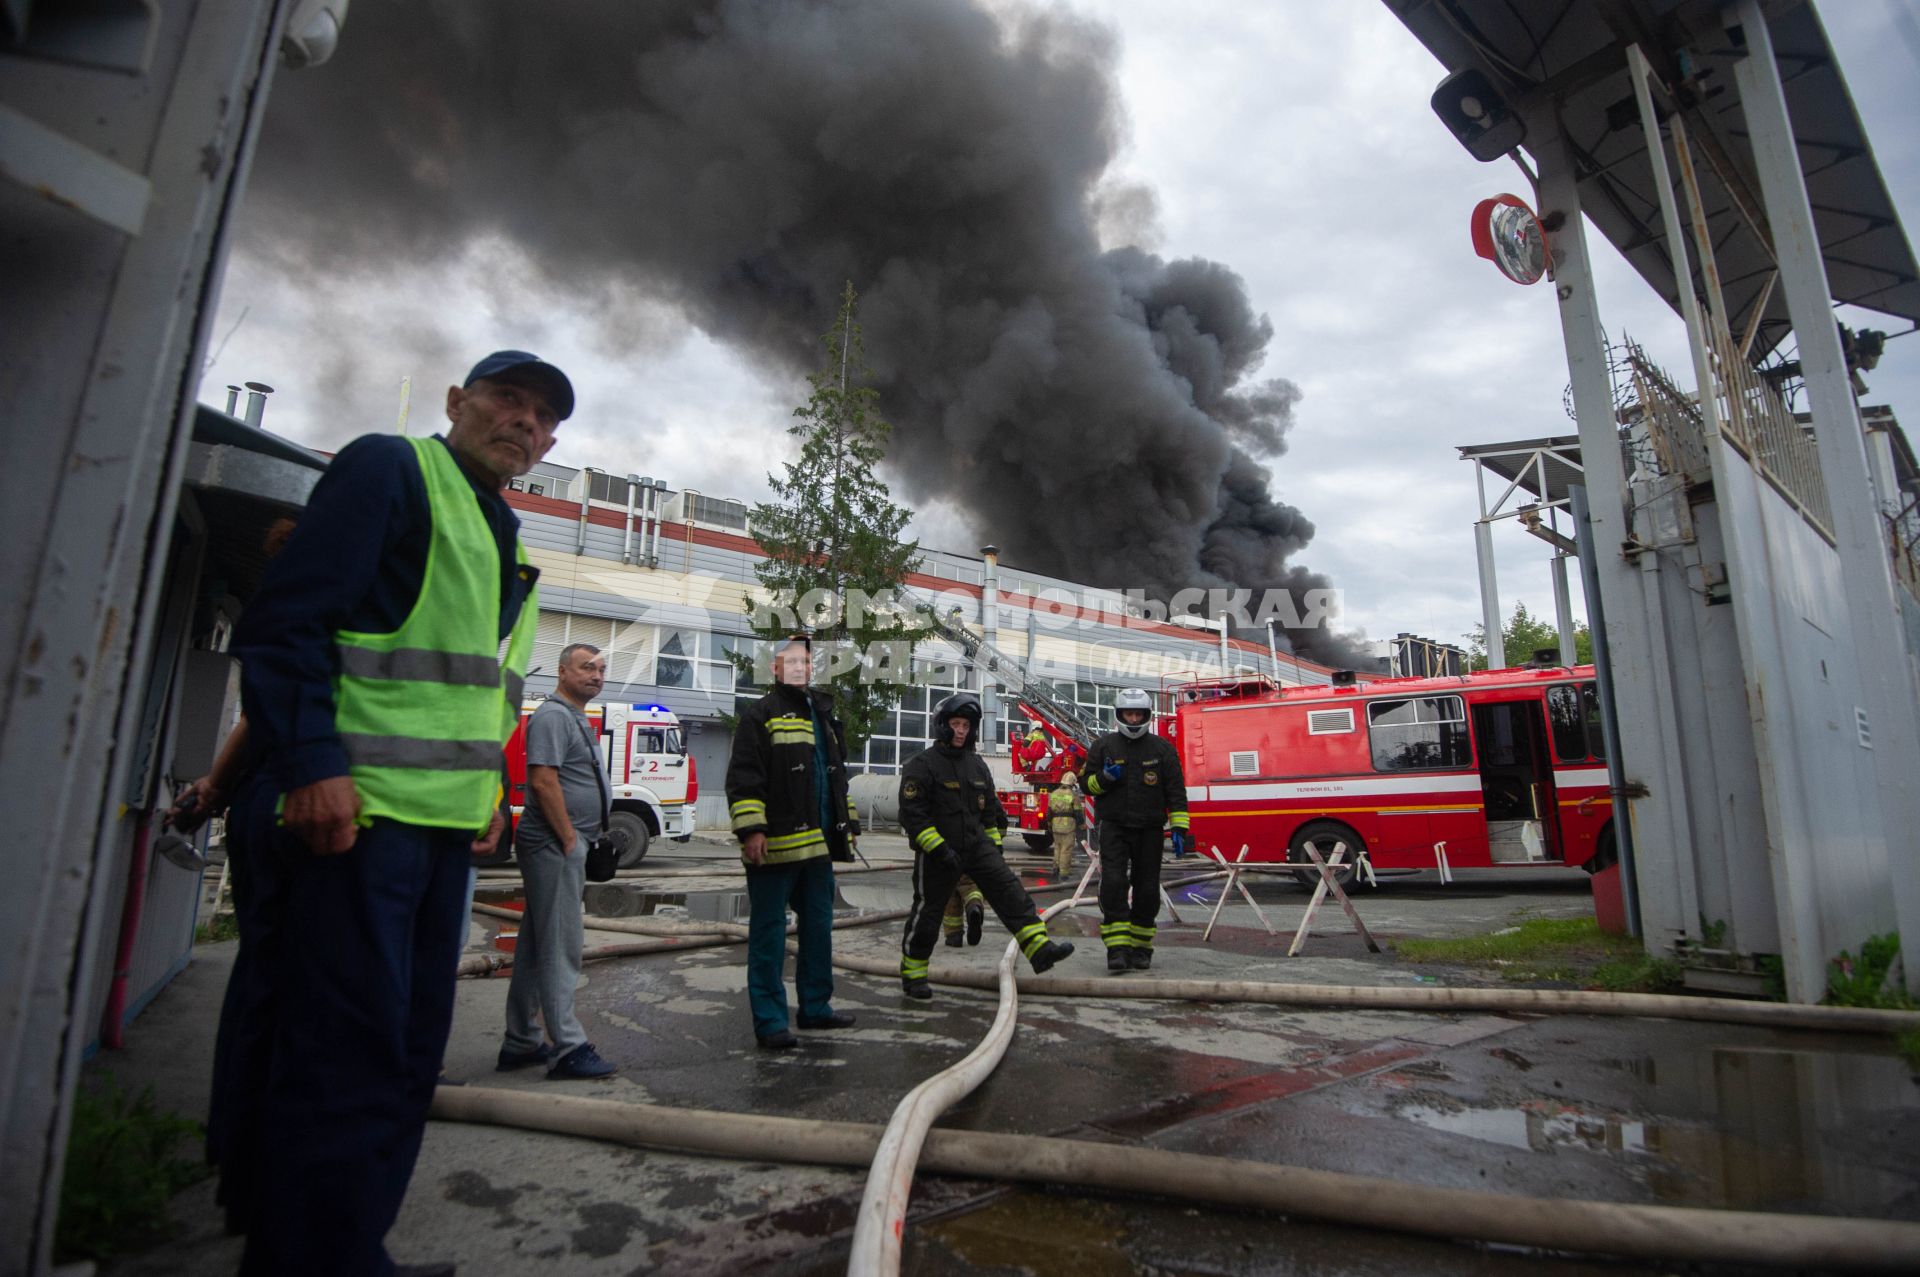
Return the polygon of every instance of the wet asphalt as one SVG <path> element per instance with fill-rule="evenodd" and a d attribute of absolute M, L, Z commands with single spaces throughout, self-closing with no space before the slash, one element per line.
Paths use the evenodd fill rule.
<path fill-rule="evenodd" d="M 1920 1087 L 1886 1040 L 1655 1020 L 1357 1011 L 1024 997 L 1013 1046 L 991 1079 L 941 1120 L 953 1128 L 1054 1135 L 1191 1152 L 1539 1197 L 1920 1220 Z M 404 1262 L 456 1258 L 462 1273 L 823 1273 L 842 1271 L 864 1176 L 853 1171 L 664 1154 L 498 1128 L 433 1123 L 389 1249 Z M 967 1054 L 989 1027 L 995 1002 L 989 993 L 937 987 L 933 1003 L 908 1003 L 892 979 L 839 972 L 834 1005 L 859 1017 L 852 1030 L 807 1034 L 791 1053 L 756 1050 L 746 1007 L 740 946 L 591 963 L 577 1005 L 595 1047 L 622 1070 L 603 1082 L 546 1082 L 538 1073 L 494 1073 L 506 979 L 464 980 L 446 1066 L 453 1081 L 690 1108 L 883 1123 L 906 1090 Z M 1049 1189 L 927 1178 L 917 1181 L 904 1254 L 908 1273 L 1635 1273 L 1679 1270 L 1384 1234 L 1318 1221 L 1264 1217 Z M 1577 916 L 1591 909 L 1583 874 L 1515 869 L 1389 880 L 1353 899 L 1387 953 L 1371 955 L 1333 904 L 1319 913 L 1301 958 L 1284 956 L 1309 894 L 1287 878 L 1259 878 L 1250 888 L 1274 935 L 1236 893 L 1204 942 L 1218 884 L 1175 889 L 1179 923 L 1163 915 L 1154 976 L 1353 984 L 1482 983 L 1488 975 L 1397 961 L 1392 939 L 1485 931 L 1527 916 Z M 136 1024 L 130 1050 L 92 1064 L 190 1114 L 204 1113 L 205 1064 L 230 951 L 212 945 Z M 746 905 L 729 848 L 706 839 L 656 846 L 645 868 L 714 868 L 714 878 L 617 884 L 598 912 L 689 919 L 738 917 Z M 108 1273 L 232 1272 L 238 1243 L 220 1236 L 208 1185 L 181 1194 L 179 1238 Z M 849 914 L 908 904 L 907 873 L 844 875 L 836 907 Z M 1095 913 L 1078 911 L 1052 928 L 1080 946 L 1061 974 L 1102 975 Z M 836 952 L 893 960 L 899 922 L 836 931 Z M 936 948 L 933 968 L 994 966 L 1007 934 L 992 921 L 979 948 Z M 870 835 L 864 849 L 876 863 L 907 861 L 902 840 Z M 1016 853 L 1010 860 L 1036 890 L 1053 883 L 1045 861 Z M 513 923 L 476 916 L 472 947 L 491 947 Z M 486 883 L 479 899 L 510 901 L 516 882 Z M 633 936 L 589 932 L 588 945 Z"/>

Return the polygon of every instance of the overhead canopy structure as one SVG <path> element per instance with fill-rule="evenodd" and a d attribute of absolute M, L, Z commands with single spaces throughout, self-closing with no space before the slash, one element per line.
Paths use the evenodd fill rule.
<path fill-rule="evenodd" d="M 1585 213 L 1661 297 L 1678 308 L 1675 271 L 1626 64 L 1626 47 L 1637 43 L 1670 93 L 1662 108 L 1679 111 L 1696 148 L 1700 184 L 1732 333 L 1743 334 L 1758 317 L 1749 357 L 1760 363 L 1791 330 L 1784 293 L 1773 285 L 1775 258 L 1731 64 L 1744 53 L 1716 0 L 1388 0 L 1387 5 L 1450 71 L 1478 66 L 1524 115 L 1541 106 L 1556 113 L 1570 142 Z M 1920 328 L 1920 271 L 1821 23 L 1812 5 L 1795 1 L 1764 5 L 1834 302 L 1874 310 Z M 1689 267 L 1696 296 L 1707 291 Z"/>
<path fill-rule="evenodd" d="M 1577 436 L 1556 436 L 1543 438 L 1459 447 L 1462 459 L 1473 461 L 1540 503 L 1565 504 L 1569 487 L 1585 481 L 1580 462 L 1580 442 Z M 1506 502 L 1504 496 L 1482 511 L 1483 517 L 1497 514 Z"/>

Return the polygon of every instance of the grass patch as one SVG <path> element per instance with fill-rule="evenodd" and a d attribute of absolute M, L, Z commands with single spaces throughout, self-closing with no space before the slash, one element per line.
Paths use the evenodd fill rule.
<path fill-rule="evenodd" d="M 173 1194 L 205 1177 L 210 1172 L 198 1155 L 199 1123 L 157 1109 L 150 1086 L 131 1101 L 111 1079 L 101 1089 L 76 1093 L 55 1240 L 56 1261 L 103 1260 L 164 1241 L 173 1230 L 166 1207 Z"/>
<path fill-rule="evenodd" d="M 1590 985 L 1611 991 L 1640 992 L 1669 990 L 1681 984 L 1678 964 L 1646 955 L 1637 939 L 1602 932 L 1594 918 L 1530 918 L 1502 931 L 1456 938 L 1401 940 L 1393 944 L 1397 955 L 1415 963 L 1447 963 L 1496 968 L 1505 980 L 1519 984 L 1544 981 Z"/>
<path fill-rule="evenodd" d="M 215 914 L 209 921 L 200 924 L 195 928 L 194 944 L 206 944 L 239 939 L 239 929 L 236 914 Z"/>
<path fill-rule="evenodd" d="M 1825 1001 L 1828 1005 L 1914 1011 L 1920 1007 L 1906 988 L 1903 975 L 1897 966 L 1901 943 L 1896 932 L 1869 937 L 1862 945 L 1859 957 L 1844 950 L 1828 964 L 1828 986 Z"/>
<path fill-rule="evenodd" d="M 1920 1075 L 1920 1028 L 1905 1030 L 1896 1037 L 1896 1048 L 1910 1068 L 1915 1074 Z"/>

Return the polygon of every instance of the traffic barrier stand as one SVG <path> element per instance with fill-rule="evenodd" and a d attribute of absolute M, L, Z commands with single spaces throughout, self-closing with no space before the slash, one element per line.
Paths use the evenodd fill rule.
<path fill-rule="evenodd" d="M 1073 893 L 1073 898 L 1084 898 L 1089 887 L 1099 875 L 1099 857 L 1089 849 L 1089 866 Z M 1175 924 L 1186 925 L 1178 911 L 1164 883 L 1160 888 L 1160 892 L 1163 906 Z"/>
<path fill-rule="evenodd" d="M 1371 952 L 1378 953 L 1382 950 L 1363 923 L 1347 895 L 1336 880 L 1334 870 L 1341 866 L 1347 847 L 1344 841 L 1336 841 L 1331 859 L 1324 858 L 1309 839 L 1302 847 L 1319 872 L 1320 880 L 1308 904 L 1287 955 L 1296 957 L 1303 948 L 1314 916 L 1329 892 L 1335 896 L 1358 934 L 1362 937 Z"/>
<path fill-rule="evenodd" d="M 1275 929 L 1241 880 L 1245 857 L 1249 849 L 1244 843 L 1233 862 L 1228 862 L 1216 846 L 1208 848 L 1208 854 L 1221 865 L 1226 880 L 1203 935 L 1203 941 L 1209 940 L 1220 912 L 1228 896 L 1237 889 L 1270 935 L 1275 934 Z"/>

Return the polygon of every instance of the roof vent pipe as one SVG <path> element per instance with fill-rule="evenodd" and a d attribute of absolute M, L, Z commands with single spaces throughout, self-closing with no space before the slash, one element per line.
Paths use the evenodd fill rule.
<path fill-rule="evenodd" d="M 248 394 L 245 416 L 246 423 L 256 428 L 261 428 L 266 398 L 273 392 L 273 388 L 263 383 L 249 381 L 243 384 Z"/>
<path fill-rule="evenodd" d="M 623 526 L 623 541 L 621 561 L 625 565 L 631 565 L 634 533 L 635 505 L 641 479 L 636 474 L 630 473 L 626 476 L 627 492 L 626 514 Z"/>
<path fill-rule="evenodd" d="M 586 549 L 593 476 L 602 472 L 590 466 L 583 468 L 580 474 L 581 484 L 579 519 L 577 529 L 575 555 L 584 555 Z"/>
<path fill-rule="evenodd" d="M 238 397 L 242 387 L 230 384 L 226 386 L 227 398 L 225 412 L 230 416 L 236 416 L 238 409 Z"/>

